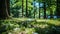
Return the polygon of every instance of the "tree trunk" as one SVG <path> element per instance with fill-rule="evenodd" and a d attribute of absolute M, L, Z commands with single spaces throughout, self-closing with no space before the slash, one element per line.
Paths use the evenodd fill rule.
<path fill-rule="evenodd" d="M 46 4 L 44 0 L 44 20 L 46 17 Z"/>
<path fill-rule="evenodd" d="M 26 0 L 26 17 L 28 17 L 28 0 Z"/>
<path fill-rule="evenodd" d="M 35 10 L 36 12 L 35 4 L 35 0 L 34 1 L 34 19 L 35 17 Z"/>
<path fill-rule="evenodd" d="M 22 18 L 23 16 L 24 8 L 24 4 L 23 6 L 24 3 L 24 0 L 22 0 Z"/>
<path fill-rule="evenodd" d="M 57 0 L 57 15 L 59 19 L 60 17 L 60 0 Z"/>
<path fill-rule="evenodd" d="M 9 1 L 7 0 L 0 0 L 0 19 L 4 19 L 8 18 L 10 14 L 9 9 Z"/>
<path fill-rule="evenodd" d="M 40 1 L 39 3 L 39 19 L 40 17 Z"/>

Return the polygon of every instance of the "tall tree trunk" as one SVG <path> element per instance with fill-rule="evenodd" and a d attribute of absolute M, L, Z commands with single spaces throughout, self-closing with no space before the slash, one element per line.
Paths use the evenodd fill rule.
<path fill-rule="evenodd" d="M 35 0 L 34 1 L 34 19 L 35 17 L 35 10 L 36 12 L 35 4 Z"/>
<path fill-rule="evenodd" d="M 0 19 L 4 19 L 8 18 L 10 14 L 9 9 L 9 1 L 7 0 L 0 0 Z"/>
<path fill-rule="evenodd" d="M 23 6 L 24 3 L 24 0 L 22 0 L 22 18 L 23 16 L 24 8 L 24 4 Z"/>
<path fill-rule="evenodd" d="M 40 1 L 39 3 L 39 19 L 40 17 Z"/>
<path fill-rule="evenodd" d="M 60 17 L 60 0 L 57 0 L 57 15 L 59 19 Z"/>
<path fill-rule="evenodd" d="M 28 17 L 28 0 L 26 0 L 26 17 Z"/>
<path fill-rule="evenodd" d="M 43 4 L 44 2 L 44 18 L 46 18 L 46 4 L 44 0 Z"/>
<path fill-rule="evenodd" d="M 10 0 L 6 0 L 7 4 L 7 9 L 9 16 L 10 14 Z"/>

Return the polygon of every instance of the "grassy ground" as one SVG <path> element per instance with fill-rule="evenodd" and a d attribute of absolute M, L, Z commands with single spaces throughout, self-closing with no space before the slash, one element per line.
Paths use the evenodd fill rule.
<path fill-rule="evenodd" d="M 0 20 L 0 34 L 60 34 L 60 19 L 38 19 L 26 18 L 14 18 L 12 19 Z"/>

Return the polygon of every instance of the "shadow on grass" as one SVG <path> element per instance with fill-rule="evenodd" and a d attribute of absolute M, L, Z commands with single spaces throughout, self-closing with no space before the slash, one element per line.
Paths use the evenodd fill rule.
<path fill-rule="evenodd" d="M 47 24 L 49 26 L 45 28 L 37 27 L 35 27 L 35 32 L 37 32 L 39 34 L 60 34 L 60 26 L 57 26 L 53 24 L 42 22 L 39 23 L 42 24 Z"/>
<path fill-rule="evenodd" d="M 46 22 L 36 22 L 35 20 L 34 22 L 24 21 L 24 22 L 20 23 L 20 25 L 21 25 L 27 28 L 34 28 L 36 33 L 37 32 L 38 34 L 60 34 L 60 26 L 57 26 L 53 24 L 47 23 Z M 45 26 L 46 23 L 49 26 L 44 28 L 41 28 Z M 41 25 L 42 24 L 42 27 L 39 27 L 39 25 Z M 38 26 L 35 25 L 39 24 Z M 44 26 L 43 26 L 44 25 Z"/>

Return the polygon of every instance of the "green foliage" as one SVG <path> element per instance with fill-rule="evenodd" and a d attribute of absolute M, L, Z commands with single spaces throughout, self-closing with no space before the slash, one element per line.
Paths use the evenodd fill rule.
<path fill-rule="evenodd" d="M 6 33 L 11 34 L 9 33 L 16 34 L 22 33 L 31 34 L 35 33 L 42 34 L 55 34 L 53 33 L 59 34 L 60 32 L 59 27 L 60 29 L 60 24 L 59 26 L 60 22 L 60 21 L 56 20 L 51 20 L 44 22 L 46 21 L 38 21 L 40 22 L 36 21 L 31 21 L 27 20 L 21 21 L 17 19 L 15 20 L 16 19 L 12 20 L 0 20 L 0 34 L 8 34 Z"/>
<path fill-rule="evenodd" d="M 26 16 L 26 0 L 23 0 L 23 7 L 22 7 L 22 0 L 14 0 L 12 1 L 12 0 L 10 0 L 10 12 L 11 12 L 11 15 L 12 17 L 22 17 L 22 8 L 23 8 L 23 15 L 25 17 Z M 37 3 L 43 3 L 45 1 L 45 3 L 46 3 L 47 7 L 46 7 L 46 15 L 48 16 L 48 15 L 50 15 L 51 9 L 52 9 L 53 15 L 55 15 L 56 14 L 56 0 L 36 0 Z M 28 14 L 27 15 L 28 15 L 28 17 L 34 17 L 34 12 L 35 12 L 36 17 L 39 17 L 39 8 L 36 7 L 34 7 L 33 2 L 34 2 L 34 0 L 27 0 L 29 2 L 27 3 L 27 11 L 28 11 Z M 42 16 L 44 16 L 44 9 L 43 9 L 44 7 L 40 8 L 40 14 L 42 14 Z M 34 11 L 34 8 L 36 8 L 36 10 Z M 50 9 L 50 8 L 52 8 Z M 50 1 L 51 1 L 51 2 Z"/>

